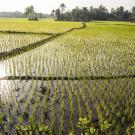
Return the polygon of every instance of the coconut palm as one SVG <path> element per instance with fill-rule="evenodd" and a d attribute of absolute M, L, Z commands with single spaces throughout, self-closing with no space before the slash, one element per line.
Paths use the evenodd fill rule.
<path fill-rule="evenodd" d="M 51 14 L 55 20 L 55 10 L 52 10 Z"/>
<path fill-rule="evenodd" d="M 25 9 L 25 15 L 30 19 L 28 20 L 33 20 L 37 18 L 36 14 L 34 10 L 34 7 L 32 6 L 30 6 Z"/>
<path fill-rule="evenodd" d="M 62 20 L 63 18 L 63 13 L 66 7 L 66 6 L 63 2 L 60 6 L 62 14 Z"/>
<path fill-rule="evenodd" d="M 62 15 L 64 11 L 66 7 L 66 6 L 63 2 L 60 6 L 62 13 Z"/>

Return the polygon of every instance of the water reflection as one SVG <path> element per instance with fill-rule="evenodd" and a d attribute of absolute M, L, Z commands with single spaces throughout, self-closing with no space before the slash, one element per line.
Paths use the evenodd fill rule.
<path fill-rule="evenodd" d="M 4 66 L 2 65 L 0 65 L 0 91 L 1 100 L 5 100 L 4 99 L 6 100 L 8 96 L 7 90 L 8 82 L 7 80 L 1 80 L 2 78 L 6 77 L 6 70 Z"/>
<path fill-rule="evenodd" d="M 2 78 L 6 76 L 6 70 L 4 66 L 0 65 L 0 78 Z"/>

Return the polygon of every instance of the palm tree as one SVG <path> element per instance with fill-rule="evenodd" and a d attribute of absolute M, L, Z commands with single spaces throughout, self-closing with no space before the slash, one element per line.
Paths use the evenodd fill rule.
<path fill-rule="evenodd" d="M 62 14 L 62 20 L 63 18 L 63 13 L 66 7 L 66 6 L 63 2 L 60 6 Z"/>
<path fill-rule="evenodd" d="M 130 19 L 131 21 L 135 22 L 135 5 L 132 9 L 132 11 Z"/>
<path fill-rule="evenodd" d="M 53 17 L 54 20 L 55 18 L 55 10 L 52 10 L 51 14 Z"/>
<path fill-rule="evenodd" d="M 57 20 L 61 20 L 61 13 L 59 8 L 55 10 L 55 13 Z"/>
<path fill-rule="evenodd" d="M 37 18 L 36 14 L 34 10 L 34 7 L 32 6 L 30 6 L 25 9 L 25 13 L 24 13 L 29 19 L 30 20 L 37 20 Z"/>
<path fill-rule="evenodd" d="M 132 13 L 135 14 L 135 5 L 132 9 Z"/>

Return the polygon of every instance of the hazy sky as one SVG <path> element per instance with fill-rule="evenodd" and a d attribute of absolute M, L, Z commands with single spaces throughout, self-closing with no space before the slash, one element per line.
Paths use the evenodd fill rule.
<path fill-rule="evenodd" d="M 123 5 L 125 8 L 126 9 L 130 10 L 131 8 L 131 7 L 135 6 L 135 0 L 0 0 L 0 11 L 24 11 L 25 7 L 30 6 L 28 5 L 32 5 L 36 8 L 35 9 L 37 12 L 50 13 L 52 9 L 54 9 L 58 8 L 61 3 L 65 3 L 67 8 L 67 10 L 74 8 L 75 6 L 79 6 L 80 7 L 85 6 L 90 7 L 91 5 L 95 7 L 97 7 L 101 4 L 105 5 L 109 10 L 112 7 L 116 8 L 115 7 Z"/>

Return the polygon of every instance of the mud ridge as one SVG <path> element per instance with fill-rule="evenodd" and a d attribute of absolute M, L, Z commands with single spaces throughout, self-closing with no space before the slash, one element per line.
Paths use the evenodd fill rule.
<path fill-rule="evenodd" d="M 45 77 L 31 76 L 9 76 L 1 77 L 0 80 L 42 80 L 46 81 L 55 80 L 68 80 L 66 81 L 71 80 L 107 80 L 118 79 L 135 78 L 135 75 L 120 75 L 118 76 L 91 76 L 77 77 L 64 77 L 60 76 L 56 77 Z"/>
<path fill-rule="evenodd" d="M 30 34 L 37 35 L 35 34 L 40 35 L 40 34 L 43 35 L 49 35 L 47 36 L 51 35 L 50 36 L 57 34 L 58 33 L 54 33 L 42 32 L 32 32 L 18 31 L 14 31 L 6 30 L 4 31 L 0 30 L 0 33 L 9 34 Z"/>

